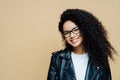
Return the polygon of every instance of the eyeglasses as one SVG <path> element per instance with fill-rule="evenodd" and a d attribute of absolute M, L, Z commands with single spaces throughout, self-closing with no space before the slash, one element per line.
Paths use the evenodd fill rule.
<path fill-rule="evenodd" d="M 80 31 L 78 27 L 74 27 L 72 30 L 68 31 L 63 31 L 63 35 L 66 39 L 67 38 L 71 36 L 71 32 L 75 34 L 81 33 L 80 32 Z"/>

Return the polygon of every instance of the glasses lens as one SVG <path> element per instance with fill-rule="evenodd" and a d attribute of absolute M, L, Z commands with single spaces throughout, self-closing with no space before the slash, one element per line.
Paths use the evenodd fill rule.
<path fill-rule="evenodd" d="M 74 28 L 72 32 L 75 34 L 78 34 L 80 32 L 78 28 L 75 28 L 75 30 Z"/>
<path fill-rule="evenodd" d="M 64 38 L 65 37 L 69 37 L 70 36 L 70 32 L 67 32 L 67 31 L 63 33 Z"/>

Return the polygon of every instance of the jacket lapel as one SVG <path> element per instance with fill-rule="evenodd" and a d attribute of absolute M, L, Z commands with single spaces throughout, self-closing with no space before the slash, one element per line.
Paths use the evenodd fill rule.
<path fill-rule="evenodd" d="M 68 74 L 67 75 L 73 79 L 75 79 L 75 73 L 73 64 L 71 60 L 67 61 L 66 62 L 64 72 Z"/>
<path fill-rule="evenodd" d="M 85 79 L 86 80 L 96 80 L 96 77 L 100 70 L 100 67 L 92 64 L 93 63 L 89 60 L 86 72 Z"/>
<path fill-rule="evenodd" d="M 65 64 L 63 72 L 63 76 L 66 77 L 70 77 L 66 79 L 70 80 L 69 79 L 71 80 L 72 78 L 72 80 L 76 78 L 75 75 L 74 67 L 72 62 L 71 55 L 71 51 L 70 50 L 66 50 L 65 52 L 64 50 L 63 56 L 62 54 L 64 61 L 65 59 Z"/>

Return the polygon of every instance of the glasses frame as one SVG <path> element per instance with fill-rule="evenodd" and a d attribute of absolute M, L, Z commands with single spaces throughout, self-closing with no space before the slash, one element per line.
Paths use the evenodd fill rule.
<path fill-rule="evenodd" d="M 71 36 L 71 32 L 74 34 L 79 34 L 80 32 L 79 28 L 78 27 L 74 27 L 72 30 L 68 31 L 63 31 L 63 34 L 62 35 L 66 38 L 70 37 Z M 74 31 L 77 30 L 76 32 Z"/>

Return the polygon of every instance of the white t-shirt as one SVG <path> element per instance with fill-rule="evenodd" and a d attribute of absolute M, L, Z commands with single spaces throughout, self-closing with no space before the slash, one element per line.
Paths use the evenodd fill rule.
<path fill-rule="evenodd" d="M 76 78 L 78 80 L 85 80 L 85 76 L 87 67 L 88 61 L 89 60 L 88 53 L 85 53 L 81 55 L 79 54 L 75 54 L 73 51 L 71 55 L 74 67 Z"/>

